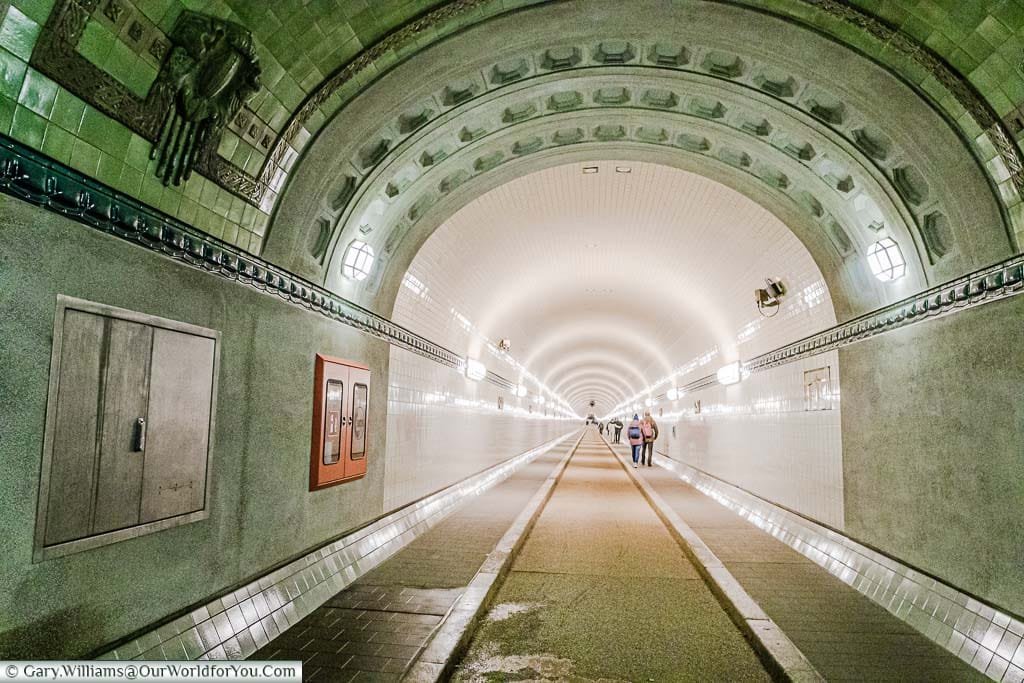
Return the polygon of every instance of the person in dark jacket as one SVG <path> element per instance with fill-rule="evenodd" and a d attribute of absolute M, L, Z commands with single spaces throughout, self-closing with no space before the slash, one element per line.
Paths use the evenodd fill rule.
<path fill-rule="evenodd" d="M 622 421 L 616 418 L 612 424 L 614 425 L 614 443 L 621 443 L 621 432 L 623 428 L 623 424 Z"/>
<path fill-rule="evenodd" d="M 643 441 L 640 462 L 641 466 L 645 464 L 649 467 L 653 465 L 653 461 L 654 443 L 658 437 L 659 433 L 658 426 L 656 422 L 649 411 L 645 411 L 644 418 L 641 424 L 642 440 Z"/>
<path fill-rule="evenodd" d="M 627 437 L 632 449 L 632 458 L 634 468 L 638 468 L 638 463 L 643 445 L 642 424 L 637 414 L 634 414 L 633 419 L 628 428 L 627 433 Z"/>

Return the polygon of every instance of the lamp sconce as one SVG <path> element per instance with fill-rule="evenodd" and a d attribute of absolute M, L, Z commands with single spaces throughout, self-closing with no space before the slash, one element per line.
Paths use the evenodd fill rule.
<path fill-rule="evenodd" d="M 498 346 L 499 350 L 506 352 L 506 353 L 511 351 L 511 339 L 500 339 Z"/>
<path fill-rule="evenodd" d="M 777 281 L 767 277 L 765 280 L 766 288 L 755 289 L 755 301 L 758 311 L 764 317 L 769 318 L 777 315 L 782 296 L 786 294 L 786 289 L 781 280 Z"/>

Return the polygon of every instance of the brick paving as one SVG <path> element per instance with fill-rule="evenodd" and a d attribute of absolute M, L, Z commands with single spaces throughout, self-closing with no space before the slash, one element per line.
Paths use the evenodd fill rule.
<path fill-rule="evenodd" d="M 406 671 L 500 539 L 574 442 L 569 441 L 523 467 L 502 483 L 467 502 L 432 529 L 420 536 L 397 554 L 316 609 L 311 614 L 252 655 L 252 659 L 303 661 L 303 678 L 307 681 L 398 681 Z"/>
<path fill-rule="evenodd" d="M 725 565 L 741 585 L 788 636 L 828 681 L 962 681 L 987 680 L 983 675 L 816 564 L 679 479 L 673 472 L 656 467 L 639 469 L 641 474 L 665 501 L 685 520 Z"/>

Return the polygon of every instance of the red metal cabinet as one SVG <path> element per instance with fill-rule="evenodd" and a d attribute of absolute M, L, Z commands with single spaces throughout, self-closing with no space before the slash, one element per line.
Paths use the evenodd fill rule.
<path fill-rule="evenodd" d="M 315 396 L 311 444 L 310 491 L 363 477 L 366 473 L 368 442 L 368 428 L 370 372 L 365 365 L 317 354 L 315 373 Z"/>

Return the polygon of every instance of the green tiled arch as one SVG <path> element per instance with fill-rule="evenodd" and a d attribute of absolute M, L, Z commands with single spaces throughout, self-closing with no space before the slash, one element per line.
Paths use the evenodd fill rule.
<path fill-rule="evenodd" d="M 185 7 L 241 22 L 253 32 L 263 69 L 264 88 L 253 100 L 252 107 L 274 132 L 281 133 L 305 99 L 316 103 L 315 110 L 294 137 L 295 151 L 284 157 L 287 170 L 324 123 L 370 83 L 428 45 L 498 15 L 555 3 L 538 0 L 326 0 L 312 3 L 301 0 L 209 0 L 124 0 L 151 24 L 167 32 Z M 989 137 L 944 81 L 922 67 L 914 51 L 938 57 L 977 92 L 1016 138 L 1024 135 L 1024 118 L 1019 110 L 1024 103 L 1024 6 L 1017 0 L 920 0 L 911 4 L 876 0 L 739 0 L 730 4 L 789 19 L 836 39 L 884 65 L 926 95 L 954 121 L 985 163 L 1013 220 L 1019 245 L 1024 217 L 1019 194 Z M 25 65 L 56 0 L 15 0 L 0 5 L 0 130 L 165 211 L 254 252 L 260 252 L 275 197 L 268 197 L 261 211 L 202 179 L 168 190 L 155 181 L 144 153 L 149 145 Z M 92 29 L 82 50 L 130 87 L 141 91 L 152 78 L 152 66 L 125 52 L 98 29 Z M 227 158 L 255 175 L 264 166 L 266 156 L 230 133 L 219 150 Z M 324 96 L 320 87 L 347 66 L 353 67 L 337 88 Z M 672 4 L 696 10 L 715 4 L 689 0 Z M 898 32 L 864 25 L 866 18 Z M 367 60 L 375 45 L 387 48 Z"/>

